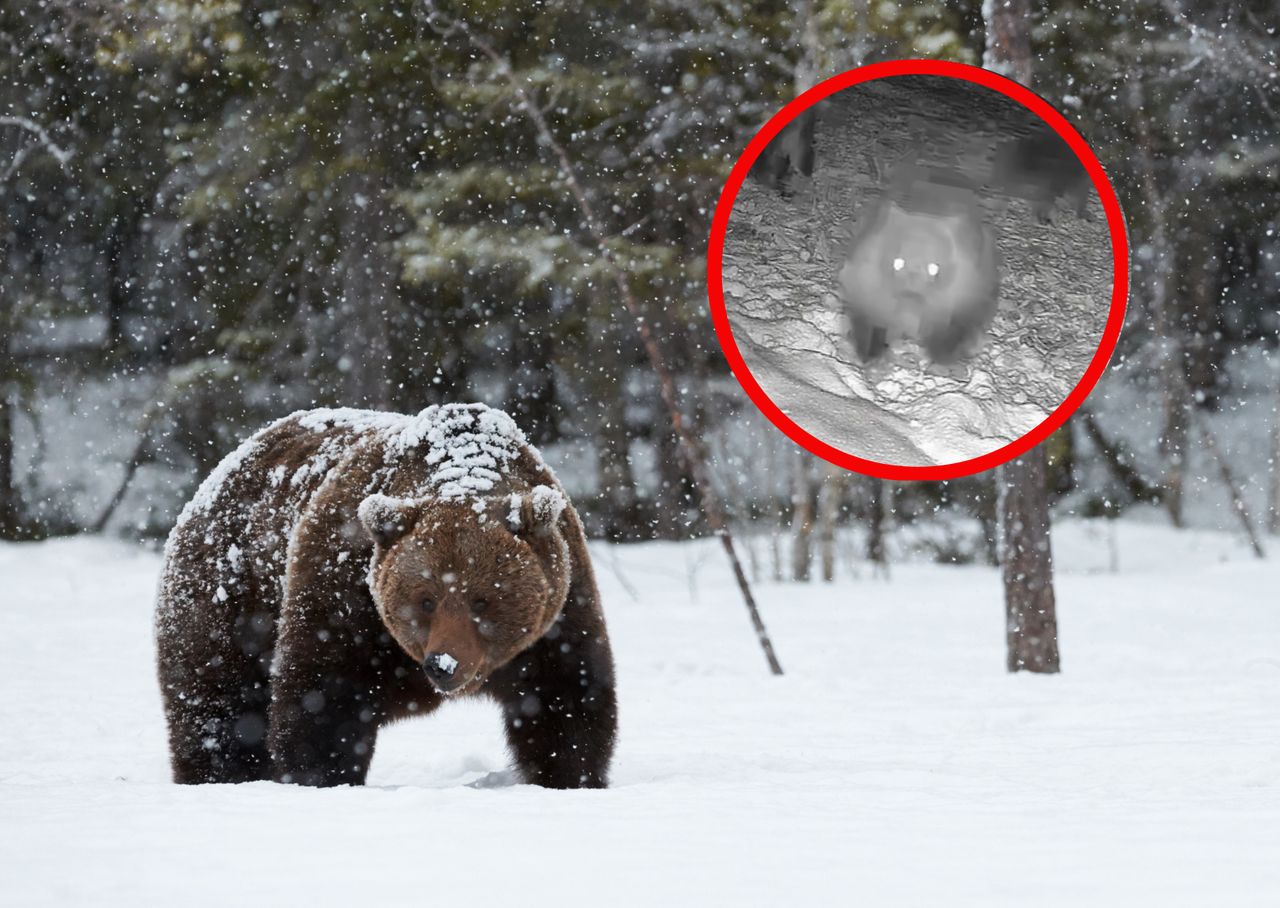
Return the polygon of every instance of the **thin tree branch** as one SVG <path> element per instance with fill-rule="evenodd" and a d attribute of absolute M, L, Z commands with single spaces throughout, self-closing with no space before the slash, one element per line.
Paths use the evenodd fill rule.
<path fill-rule="evenodd" d="M 109 522 L 124 499 L 138 469 L 142 464 L 153 427 L 159 417 L 165 410 L 170 387 L 169 373 L 167 373 L 159 396 L 153 399 L 147 406 L 139 422 L 138 437 L 130 457 L 125 466 L 125 472 L 115 491 L 97 518 L 88 528 L 94 533 L 101 533 Z"/>
<path fill-rule="evenodd" d="M 25 117 L 10 115 L 1 115 L 0 120 L 0 126 L 12 126 L 22 129 L 32 135 L 43 149 L 47 153 L 65 170 L 72 156 L 71 152 L 58 145 L 43 126 L 35 121 Z M 15 160 L 25 156 L 25 149 L 15 156 Z M 17 163 L 10 170 L 16 170 Z"/>
<path fill-rule="evenodd" d="M 1244 529 L 1253 551 L 1258 559 L 1265 558 L 1265 553 L 1254 527 L 1252 519 L 1239 486 L 1229 465 L 1219 447 L 1213 434 L 1201 417 L 1197 422 L 1198 429 L 1205 444 L 1218 466 L 1220 475 L 1227 488 L 1232 501 L 1232 505 Z"/>
<path fill-rule="evenodd" d="M 1079 412 L 1080 420 L 1085 432 L 1098 450 L 1104 461 L 1116 477 L 1125 487 L 1130 496 L 1136 500 L 1156 504 L 1162 503 L 1164 499 L 1164 489 L 1147 481 L 1129 462 L 1125 453 L 1118 444 L 1108 439 L 1098 423 L 1095 415 L 1092 411 L 1082 408 Z"/>

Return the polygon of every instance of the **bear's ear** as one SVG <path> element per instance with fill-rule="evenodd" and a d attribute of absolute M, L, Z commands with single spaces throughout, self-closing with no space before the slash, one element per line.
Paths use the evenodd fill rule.
<path fill-rule="evenodd" d="M 506 521 L 509 530 L 514 533 L 529 533 L 540 534 L 545 533 L 555 526 L 568 503 L 563 493 L 556 489 L 545 485 L 537 485 L 522 495 L 516 494 L 511 495 L 508 502 L 509 506 Z"/>
<path fill-rule="evenodd" d="M 379 548 L 385 549 L 390 547 L 410 530 L 418 518 L 419 510 L 417 502 L 407 499 L 390 497 L 382 494 L 374 494 L 365 498 L 358 507 L 358 515 L 360 522 Z"/>

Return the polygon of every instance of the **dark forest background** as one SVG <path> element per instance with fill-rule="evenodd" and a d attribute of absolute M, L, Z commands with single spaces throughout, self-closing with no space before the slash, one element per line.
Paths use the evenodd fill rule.
<path fill-rule="evenodd" d="M 797 449 L 759 418 L 729 375 L 710 330 L 702 265 L 712 208 L 731 165 L 764 119 L 813 81 L 862 63 L 898 57 L 939 57 L 981 64 L 986 37 L 980 2 L 626 3 L 439 3 L 459 32 L 421 2 L 105 2 L 3 0 L 0 10 L 0 539 L 94 530 L 161 536 L 204 473 L 255 427 L 299 407 L 345 405 L 414 411 L 434 402 L 477 399 L 507 409 L 550 458 L 598 537 L 644 540 L 706 531 L 642 344 L 561 172 L 511 87 L 522 86 L 567 154 L 664 355 L 733 525 L 744 530 L 754 570 L 799 578 L 831 574 L 836 527 L 865 528 L 865 557 L 883 560 L 885 526 L 911 526 L 939 559 L 995 559 L 993 477 L 898 486 L 834 471 Z M 1127 216 L 1134 260 L 1128 323 L 1112 369 L 1088 404 L 1047 445 L 1050 489 L 1061 512 L 1112 517 L 1128 509 L 1260 535 L 1277 520 L 1280 143 L 1279 9 L 1272 2 L 1157 0 L 1110 3 L 1036 3 L 1028 23 L 1037 90 L 1077 125 L 1110 173 Z M 476 50 L 479 35 L 502 62 Z"/>

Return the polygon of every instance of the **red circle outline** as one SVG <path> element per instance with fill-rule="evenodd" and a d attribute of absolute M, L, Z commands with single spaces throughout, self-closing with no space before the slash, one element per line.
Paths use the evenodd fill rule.
<path fill-rule="evenodd" d="M 1114 353 L 1124 321 L 1129 287 L 1129 248 L 1123 215 L 1113 188 L 1095 154 L 1081 136 L 1053 106 L 1026 87 L 1003 76 L 978 67 L 948 61 L 911 59 L 868 64 L 825 80 L 788 103 L 759 130 L 735 164 L 723 188 L 713 216 L 707 256 L 707 285 L 714 330 L 731 370 L 752 401 L 775 427 L 809 452 L 849 470 L 889 480 L 942 480 L 959 478 L 996 467 L 1034 447 L 1060 427 L 1091 393 Z M 978 457 L 943 465 L 915 466 L 888 464 L 857 457 L 823 442 L 796 424 L 774 404 L 750 372 L 735 341 L 725 306 L 722 282 L 723 248 L 730 215 L 743 181 L 762 150 L 792 119 L 814 104 L 843 89 L 880 78 L 904 75 L 932 75 L 957 78 L 997 91 L 1042 118 L 1067 142 L 1085 167 L 1103 204 L 1111 240 L 1113 257 L 1113 288 L 1109 314 L 1098 349 L 1078 384 L 1046 419 L 1016 441 Z"/>

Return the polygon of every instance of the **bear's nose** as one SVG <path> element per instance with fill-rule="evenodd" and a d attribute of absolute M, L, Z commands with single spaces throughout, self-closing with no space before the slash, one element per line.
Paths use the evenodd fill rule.
<path fill-rule="evenodd" d="M 446 652 L 432 652 L 427 655 L 423 662 L 423 668 L 429 679 L 436 688 L 442 692 L 447 692 L 458 686 L 461 679 L 455 675 L 458 665 L 458 660 Z"/>

